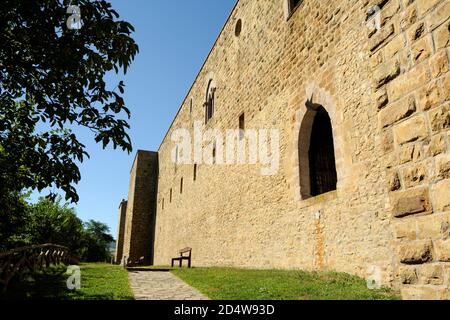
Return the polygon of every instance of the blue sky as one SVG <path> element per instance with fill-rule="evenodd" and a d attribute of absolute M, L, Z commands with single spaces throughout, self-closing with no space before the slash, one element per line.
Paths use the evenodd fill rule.
<path fill-rule="evenodd" d="M 114 9 L 121 15 L 121 19 L 128 21 L 137 29 L 133 36 L 140 48 L 140 53 L 125 76 L 108 77 L 110 85 L 114 87 L 122 79 L 126 85 L 125 100 L 132 113 L 130 133 L 134 151 L 130 155 L 120 150 L 104 150 L 93 141 L 93 137 L 84 130 L 76 131 L 91 157 L 80 166 L 82 179 L 77 188 L 81 200 L 75 206 L 78 216 L 85 221 L 91 219 L 105 222 L 115 237 L 118 223 L 118 206 L 122 198 L 127 198 L 130 171 L 135 153 L 139 149 L 157 151 L 164 136 L 232 9 L 237 0 L 191 0 L 187 1 L 147 0 L 110 0 Z M 32 198 L 33 202 L 38 198 L 36 194 Z"/>

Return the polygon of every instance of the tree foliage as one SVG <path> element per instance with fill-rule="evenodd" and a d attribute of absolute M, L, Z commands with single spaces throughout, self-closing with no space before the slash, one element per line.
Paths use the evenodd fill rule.
<path fill-rule="evenodd" d="M 85 223 L 85 250 L 82 257 L 83 261 L 90 262 L 109 261 L 111 255 L 109 249 L 110 244 L 115 240 L 109 233 L 109 227 L 103 223 L 92 220 Z"/>
<path fill-rule="evenodd" d="M 89 156 L 83 144 L 72 130 L 76 126 L 90 129 L 95 139 L 105 148 L 109 145 L 130 152 L 132 148 L 128 133 L 130 112 L 122 97 L 125 85 L 121 80 L 112 90 L 106 85 L 105 76 L 111 72 L 126 72 L 139 50 L 131 36 L 135 28 L 129 23 L 120 19 L 119 15 L 106 0 L 77 0 L 75 4 L 81 8 L 82 28 L 78 30 L 69 30 L 67 26 L 69 1 L 57 0 L 1 0 L 0 5 L 0 237 L 9 239 L 16 234 L 22 234 L 26 206 L 20 194 L 25 190 L 36 189 L 41 191 L 49 187 L 62 190 L 67 200 L 74 202 L 79 200 L 75 185 L 82 179 L 77 164 Z"/>
<path fill-rule="evenodd" d="M 122 67 L 125 73 L 138 52 L 138 47 L 131 36 L 134 30 L 131 24 L 119 19 L 119 14 L 104 0 L 78 0 L 77 4 L 82 10 L 82 28 L 78 30 L 68 30 L 66 23 L 69 16 L 66 12 L 69 3 L 59 0 L 2 0 L 0 4 L 0 187 L 0 208 L 12 211 L 17 198 L 9 204 L 13 207 L 3 206 L 10 197 L 27 188 L 42 190 L 48 187 L 55 187 L 64 191 L 67 200 L 78 201 L 78 196 L 74 185 L 81 180 L 77 162 L 82 162 L 88 155 L 83 144 L 71 130 L 75 126 L 89 128 L 93 133 L 96 141 L 102 143 L 103 149 L 109 145 L 130 152 L 132 148 L 130 138 L 126 131 L 129 127 L 127 120 L 131 115 L 121 95 L 125 92 L 122 80 L 113 90 L 107 88 L 104 76 L 110 72 L 119 72 Z"/>
<path fill-rule="evenodd" d="M 60 197 L 54 200 L 47 198 L 42 198 L 35 204 L 27 204 L 24 199 L 22 200 L 24 205 L 24 213 L 20 215 L 20 227 L 12 234 L 6 234 L 4 230 L 0 229 L 4 233 L 0 234 L 0 249 L 4 250 L 22 246 L 44 244 L 50 243 L 68 247 L 72 253 L 78 257 L 83 261 L 90 262 L 100 262 L 109 261 L 110 257 L 110 245 L 114 240 L 107 225 L 97 221 L 91 220 L 85 223 L 78 217 L 74 209 L 70 207 L 67 203 L 63 203 Z"/>

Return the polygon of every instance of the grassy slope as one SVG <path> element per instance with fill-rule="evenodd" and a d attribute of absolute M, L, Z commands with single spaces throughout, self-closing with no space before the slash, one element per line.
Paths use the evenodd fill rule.
<path fill-rule="evenodd" d="M 48 299 L 71 300 L 130 300 L 134 298 L 128 283 L 128 272 L 121 267 L 105 264 L 81 264 L 81 290 L 75 291 L 68 290 L 66 286 L 66 281 L 69 275 L 65 274 L 67 268 L 63 266 L 50 268 L 26 277 L 22 281 L 11 283 L 6 296 L 7 299 Z"/>
<path fill-rule="evenodd" d="M 195 268 L 191 269 L 176 269 L 171 272 L 212 299 L 219 300 L 326 300 L 359 300 L 400 299 L 395 294 L 386 289 L 378 290 L 368 290 L 365 280 L 351 275 L 339 273 L 313 273 L 298 271 L 266 270 L 251 270 L 224 268 Z"/>

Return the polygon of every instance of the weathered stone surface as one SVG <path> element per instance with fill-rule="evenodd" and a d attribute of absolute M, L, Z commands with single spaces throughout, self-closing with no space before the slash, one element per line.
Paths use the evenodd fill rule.
<path fill-rule="evenodd" d="M 393 124 L 398 121 L 406 118 L 413 114 L 416 110 L 416 105 L 414 97 L 412 96 L 406 98 L 392 104 L 380 111 L 379 115 L 379 119 L 380 127 L 384 128 Z"/>
<path fill-rule="evenodd" d="M 432 189 L 432 200 L 433 198 L 434 207 L 436 212 L 441 212 L 450 211 L 450 180 L 446 179 L 446 180 L 441 181 L 433 186 Z"/>
<path fill-rule="evenodd" d="M 427 22 L 430 29 L 431 30 L 433 30 L 441 24 L 450 17 L 450 2 L 448 1 L 444 1 L 441 5 L 436 8 L 431 14 L 427 16 Z"/>
<path fill-rule="evenodd" d="M 422 159 L 422 146 L 419 144 L 411 144 L 409 145 L 403 146 L 400 151 L 399 156 L 400 164 L 404 164 L 412 161 L 415 162 Z"/>
<path fill-rule="evenodd" d="M 379 88 L 390 81 L 396 78 L 400 73 L 400 64 L 398 60 L 393 60 L 378 67 L 374 72 L 375 86 L 377 89 Z"/>
<path fill-rule="evenodd" d="M 428 83 L 430 79 L 429 71 L 427 66 L 423 64 L 420 64 L 412 70 L 398 77 L 389 83 L 388 82 L 387 89 L 389 98 L 392 102 L 419 88 Z"/>
<path fill-rule="evenodd" d="M 427 156 L 429 157 L 433 157 L 440 154 L 445 152 L 446 150 L 446 143 L 444 135 L 440 134 L 442 135 L 436 135 L 431 138 L 430 143 L 428 147 Z"/>
<path fill-rule="evenodd" d="M 422 139 L 428 136 L 428 131 L 426 123 L 424 116 L 420 115 L 406 121 L 394 127 L 394 131 L 395 141 L 400 145 L 417 140 Z"/>
<path fill-rule="evenodd" d="M 447 72 L 449 71 L 449 64 L 448 57 L 446 51 L 442 50 L 441 50 L 430 59 L 430 63 L 431 73 L 432 77 L 436 78 L 441 76 Z"/>
<path fill-rule="evenodd" d="M 437 172 L 437 176 L 442 179 L 449 179 L 450 177 L 450 155 L 446 154 L 448 155 L 443 155 L 436 158 L 436 164 Z"/>
<path fill-rule="evenodd" d="M 436 240 L 438 241 L 434 241 L 435 250 L 436 254 L 436 258 L 438 261 L 445 262 L 450 262 L 450 240 Z"/>
<path fill-rule="evenodd" d="M 444 284 L 444 276 L 443 269 L 442 265 L 430 264 L 426 264 L 424 265 L 419 267 L 418 269 L 419 271 L 420 283 L 426 285 L 440 285 Z"/>
<path fill-rule="evenodd" d="M 416 3 L 417 3 L 418 13 L 419 17 L 423 17 L 426 13 L 438 4 L 441 0 L 417 0 Z"/>
<path fill-rule="evenodd" d="M 432 47 L 431 41 L 428 37 L 424 37 L 416 42 L 412 47 L 412 48 L 411 52 L 414 63 L 418 64 L 427 59 L 431 56 L 433 50 Z"/>
<path fill-rule="evenodd" d="M 442 90 L 444 98 L 444 99 L 449 100 L 450 100 L 450 74 L 446 76 L 445 76 L 442 81 Z"/>
<path fill-rule="evenodd" d="M 393 172 L 388 175 L 388 190 L 391 191 L 396 191 L 400 189 L 401 188 L 401 184 L 399 176 L 397 172 Z"/>
<path fill-rule="evenodd" d="M 398 275 L 399 279 L 402 284 L 411 285 L 417 284 L 418 282 L 418 277 L 415 266 L 400 266 L 399 268 Z"/>
<path fill-rule="evenodd" d="M 390 36 L 394 34 L 395 29 L 393 24 L 390 24 L 382 29 L 382 30 L 373 37 L 370 44 L 370 51 L 374 51 L 382 45 Z"/>
<path fill-rule="evenodd" d="M 435 45 L 437 50 L 447 47 L 450 45 L 450 30 L 449 32 L 450 25 L 450 21 L 449 21 L 437 29 L 436 30 L 433 34 L 434 40 Z"/>
<path fill-rule="evenodd" d="M 434 239 L 434 240 L 441 239 L 446 239 L 448 236 L 448 230 L 450 219 L 450 214 L 439 214 L 437 210 L 436 211 L 437 213 L 432 215 L 426 216 L 420 216 L 415 219 L 411 219 L 417 222 L 417 239 L 421 239 L 425 240 Z"/>
<path fill-rule="evenodd" d="M 394 57 L 394 56 L 405 48 L 405 42 L 403 36 L 404 35 L 399 35 L 396 37 L 388 43 L 384 49 L 386 59 L 390 59 Z"/>
<path fill-rule="evenodd" d="M 381 145 L 383 153 L 386 154 L 394 150 L 394 136 L 392 130 L 387 130 L 382 133 L 381 141 Z"/>
<path fill-rule="evenodd" d="M 418 214 L 428 214 L 432 212 L 432 208 L 430 203 L 427 189 L 421 189 L 417 189 L 399 192 L 391 194 L 391 201 L 393 205 L 393 217 L 399 218 L 411 215 Z"/>
<path fill-rule="evenodd" d="M 450 288 L 450 265 L 444 265 L 444 270 L 445 278 L 447 279 L 446 286 Z M 450 294 L 449 294 L 446 299 L 449 300 L 450 300 Z M 448 293 L 450 293 L 449 291 Z"/>
<path fill-rule="evenodd" d="M 405 185 L 407 188 L 416 186 L 422 184 L 426 181 L 427 177 L 427 173 L 426 168 L 423 164 L 418 164 L 420 165 L 415 165 L 404 170 L 403 174 L 404 182 L 405 180 Z"/>
<path fill-rule="evenodd" d="M 407 244 L 403 244 L 399 246 L 399 254 L 400 262 L 406 264 L 420 264 L 428 262 L 433 260 L 433 245 L 431 241 L 425 240 L 416 241 L 410 242 Z"/>
<path fill-rule="evenodd" d="M 401 289 L 402 298 L 405 300 L 437 300 L 442 299 L 445 289 L 441 288 L 436 288 L 429 286 L 406 286 Z"/>
<path fill-rule="evenodd" d="M 450 104 L 448 104 L 444 106 L 434 110 L 430 111 L 429 114 L 431 125 L 433 132 L 438 132 L 445 129 L 450 128 Z"/>
<path fill-rule="evenodd" d="M 424 22 L 421 22 L 416 24 L 408 30 L 407 35 L 408 33 L 408 37 L 409 43 L 412 43 L 421 38 L 426 32 L 426 27 Z"/>
<path fill-rule="evenodd" d="M 417 7 L 415 6 L 408 6 L 406 10 L 402 15 L 400 20 L 400 24 L 401 28 L 403 31 L 407 30 L 410 26 L 417 22 Z"/>
<path fill-rule="evenodd" d="M 376 102 L 377 109 L 381 109 L 387 105 L 388 101 L 388 97 L 387 92 L 385 88 L 381 88 L 380 90 L 376 91 L 375 95 L 374 93 L 374 98 Z"/>
<path fill-rule="evenodd" d="M 438 81 L 435 81 L 425 86 L 419 90 L 419 105 L 421 110 L 428 110 L 437 106 L 442 102 L 442 97 L 441 90 L 439 86 Z"/>
<path fill-rule="evenodd" d="M 394 222 L 394 229 L 395 237 L 398 239 L 416 240 L 417 238 L 417 224 L 415 220 L 411 219 L 402 219 Z"/>

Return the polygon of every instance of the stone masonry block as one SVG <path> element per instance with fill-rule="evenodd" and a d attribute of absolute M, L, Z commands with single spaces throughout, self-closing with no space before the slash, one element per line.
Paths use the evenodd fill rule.
<path fill-rule="evenodd" d="M 400 220 L 395 222 L 393 226 L 396 239 L 400 239 L 415 240 L 417 239 L 416 222 L 414 219 L 402 219 Z"/>
<path fill-rule="evenodd" d="M 416 110 L 416 105 L 414 97 L 411 96 L 394 103 L 390 105 L 386 108 L 380 111 L 379 115 L 379 119 L 380 127 L 384 128 L 393 124 L 398 121 L 406 118 L 413 114 Z"/>
<path fill-rule="evenodd" d="M 419 17 L 423 17 L 427 12 L 438 4 L 441 0 L 417 0 L 416 3 L 417 3 L 418 13 Z"/>
<path fill-rule="evenodd" d="M 389 98 L 392 102 L 415 90 L 425 85 L 429 82 L 430 78 L 428 67 L 426 64 L 421 64 L 410 71 L 398 77 L 389 83 L 388 82 L 387 89 Z"/>
<path fill-rule="evenodd" d="M 439 77 L 449 71 L 449 63 L 448 56 L 445 50 L 441 50 L 430 59 L 430 63 L 431 73 L 432 77 L 436 78 Z"/>
<path fill-rule="evenodd" d="M 402 123 L 398 125 L 394 128 L 394 134 L 396 143 L 400 145 L 410 142 L 422 139 L 428 136 L 428 131 L 425 119 L 423 115 L 419 115 Z"/>
<path fill-rule="evenodd" d="M 370 51 L 374 51 L 378 48 L 383 44 L 384 44 L 389 37 L 394 34 L 395 30 L 394 26 L 395 25 L 391 24 L 385 27 L 371 39 L 370 46 Z"/>
<path fill-rule="evenodd" d="M 405 184 L 406 187 L 408 188 L 416 186 L 422 184 L 426 181 L 428 176 L 426 166 L 423 164 L 416 164 L 407 168 L 403 171 L 403 177 Z"/>
<path fill-rule="evenodd" d="M 436 240 L 438 241 L 434 241 L 436 255 L 436 259 L 439 261 L 444 262 L 450 262 L 450 240 Z"/>
<path fill-rule="evenodd" d="M 443 96 L 440 89 L 438 81 L 434 81 L 423 87 L 419 90 L 419 104 L 420 110 L 428 110 L 437 106 L 442 102 L 442 98 Z"/>
<path fill-rule="evenodd" d="M 390 197 L 393 209 L 393 217 L 399 218 L 411 215 L 418 214 L 428 214 L 432 213 L 432 207 L 429 199 L 428 192 L 428 188 L 422 188 L 418 189 L 410 190 L 400 192 L 392 193 Z"/>
<path fill-rule="evenodd" d="M 444 274 L 442 265 L 430 264 L 426 264 L 418 267 L 418 272 L 420 280 L 420 283 L 426 285 L 442 285 L 444 282 Z"/>
<path fill-rule="evenodd" d="M 428 262 L 433 260 L 433 244 L 431 240 L 422 240 L 420 241 L 415 241 L 404 244 L 399 245 L 399 250 L 398 254 L 401 263 L 408 264 L 420 264 Z"/>
<path fill-rule="evenodd" d="M 396 78 L 400 73 L 400 64 L 398 60 L 393 60 L 380 66 L 375 70 L 374 75 L 375 83 L 374 83 L 376 88 L 379 88 L 390 81 Z"/>
<path fill-rule="evenodd" d="M 398 277 L 401 283 L 404 284 L 409 285 L 413 285 L 418 283 L 418 277 L 417 273 L 416 268 L 415 266 L 400 266 L 398 272 Z"/>
<path fill-rule="evenodd" d="M 438 178 L 443 179 L 450 179 L 450 156 L 449 154 L 445 154 L 436 158 L 436 170 Z"/>
<path fill-rule="evenodd" d="M 448 105 L 445 105 L 440 108 L 433 110 L 429 112 L 429 116 L 433 132 L 438 132 L 442 130 L 450 128 L 450 104 L 446 104 Z"/>
<path fill-rule="evenodd" d="M 436 47 L 436 51 L 447 47 L 450 45 L 450 21 L 448 21 L 441 26 L 433 33 L 434 41 Z"/>
<path fill-rule="evenodd" d="M 443 212 L 450 211 L 450 179 L 446 179 L 441 181 L 433 186 L 431 190 L 431 193 L 436 213 L 437 212 Z"/>
<path fill-rule="evenodd" d="M 446 151 L 446 144 L 445 137 L 443 134 L 439 134 L 432 137 L 428 146 L 427 152 L 427 156 L 429 157 L 433 157 L 443 153 Z"/>
<path fill-rule="evenodd" d="M 440 5 L 436 8 L 434 9 L 432 13 L 428 15 L 426 19 L 430 30 L 433 30 L 444 22 L 449 19 L 450 15 L 450 1 L 446 0 Z"/>

